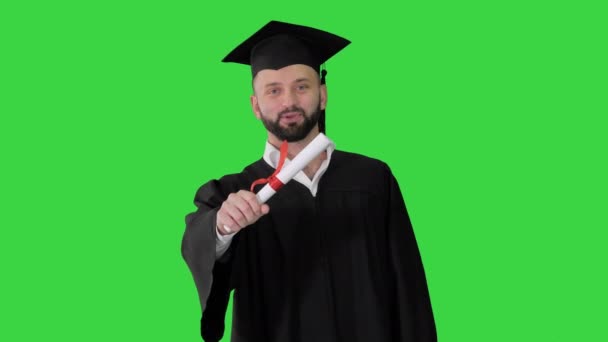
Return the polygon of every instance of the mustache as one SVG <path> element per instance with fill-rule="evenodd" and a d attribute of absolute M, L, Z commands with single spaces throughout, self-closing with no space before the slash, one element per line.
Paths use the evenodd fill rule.
<path fill-rule="evenodd" d="M 280 118 L 288 113 L 298 112 L 302 115 L 306 114 L 305 113 L 305 112 L 302 108 L 296 107 L 291 107 L 279 113 L 278 117 Z"/>

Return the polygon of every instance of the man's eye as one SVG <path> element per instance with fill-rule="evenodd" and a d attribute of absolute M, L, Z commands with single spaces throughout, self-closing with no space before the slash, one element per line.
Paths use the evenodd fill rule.
<path fill-rule="evenodd" d="M 270 89 L 269 89 L 268 93 L 272 95 L 280 94 L 278 93 L 280 92 L 279 89 L 275 88 L 274 88 Z"/>
<path fill-rule="evenodd" d="M 299 85 L 298 88 L 298 90 L 303 90 L 308 89 L 308 85 Z"/>

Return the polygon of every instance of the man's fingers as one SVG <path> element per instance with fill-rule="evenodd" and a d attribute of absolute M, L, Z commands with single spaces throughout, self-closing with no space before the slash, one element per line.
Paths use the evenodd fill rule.
<path fill-rule="evenodd" d="M 256 217 L 251 217 L 247 216 L 249 221 L 252 223 L 256 221 L 261 216 L 268 212 L 264 212 L 262 208 L 262 204 L 260 204 L 257 197 L 254 193 L 247 191 L 241 190 L 238 194 L 240 198 L 241 198 L 248 203 L 250 210 L 251 208 L 252 214 Z M 248 211 L 245 211 L 247 207 L 240 207 L 244 214 L 248 214 Z"/>
<path fill-rule="evenodd" d="M 268 205 L 267 204 L 263 204 L 261 207 L 262 214 L 266 214 L 268 213 L 270 209 Z"/>
<path fill-rule="evenodd" d="M 238 229 L 239 227 L 238 223 L 237 223 L 230 217 L 225 208 L 226 207 L 222 207 L 218 212 L 216 222 L 218 227 L 220 227 L 227 226 L 231 228 L 231 230 Z"/>
<path fill-rule="evenodd" d="M 223 204 L 218 213 L 218 225 L 222 225 L 226 226 L 233 232 L 237 231 L 255 222 L 263 215 L 269 213 L 269 206 L 266 204 L 260 204 L 257 199 L 257 196 L 251 192 L 242 190 L 237 193 L 230 194 L 227 199 Z"/>
<path fill-rule="evenodd" d="M 239 194 L 248 204 L 252 211 L 255 216 L 260 216 L 262 213 L 261 207 L 256 195 L 254 193 L 247 191 L 242 190 L 238 192 L 240 193 Z"/>
<path fill-rule="evenodd" d="M 225 212 L 228 217 L 233 221 L 236 223 L 236 227 L 241 228 L 246 227 L 244 226 L 248 225 L 248 220 L 238 207 L 234 206 L 235 205 L 228 204 L 225 208 Z"/>
<path fill-rule="evenodd" d="M 245 199 L 240 198 L 242 199 L 241 200 L 235 203 L 236 207 L 240 210 L 241 214 L 245 217 L 247 222 L 251 223 L 256 220 L 258 215 L 257 215 L 249 202 Z"/>
<path fill-rule="evenodd" d="M 235 210 L 229 210 L 230 213 L 235 220 L 242 224 L 247 225 L 254 217 L 254 213 L 248 202 L 242 195 L 238 194 L 231 194 L 228 199 L 228 203 L 233 207 L 238 210 L 238 214 Z M 241 216 L 244 217 L 245 222 L 242 222 Z M 232 209 L 229 206 L 228 209 Z"/>

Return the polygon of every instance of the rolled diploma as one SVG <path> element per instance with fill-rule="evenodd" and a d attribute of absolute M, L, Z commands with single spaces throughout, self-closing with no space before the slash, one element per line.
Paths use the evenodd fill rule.
<path fill-rule="evenodd" d="M 332 144 L 332 141 L 326 137 L 323 133 L 319 133 L 289 164 L 284 166 L 283 169 L 275 176 L 280 180 L 282 184 L 286 184 L 293 179 L 297 173 L 304 169 L 309 163 Z M 260 204 L 264 203 L 272 197 L 278 189 L 276 190 L 272 188 L 271 184 L 267 183 L 256 195 Z"/>
<path fill-rule="evenodd" d="M 304 169 L 311 161 L 332 144 L 332 141 L 326 137 L 323 133 L 319 133 L 289 164 L 284 166 L 276 176 L 280 180 L 283 185 L 286 184 L 293 179 L 297 173 Z M 278 190 L 273 189 L 269 182 L 256 194 L 256 196 L 261 205 L 271 198 Z M 231 232 L 231 228 L 224 226 L 227 231 Z"/>

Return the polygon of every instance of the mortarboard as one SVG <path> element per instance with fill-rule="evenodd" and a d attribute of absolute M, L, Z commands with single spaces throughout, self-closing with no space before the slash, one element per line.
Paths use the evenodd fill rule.
<path fill-rule="evenodd" d="M 264 26 L 231 51 L 222 61 L 250 65 L 253 78 L 260 70 L 269 69 L 277 70 L 289 65 L 298 64 L 308 65 L 321 74 L 321 82 L 325 83 L 326 70 L 320 70 L 325 62 L 349 44 L 349 40 L 331 33 L 311 27 L 276 21 L 271 21 Z M 325 132 L 325 114 L 323 110 L 319 123 L 320 132 Z"/>

